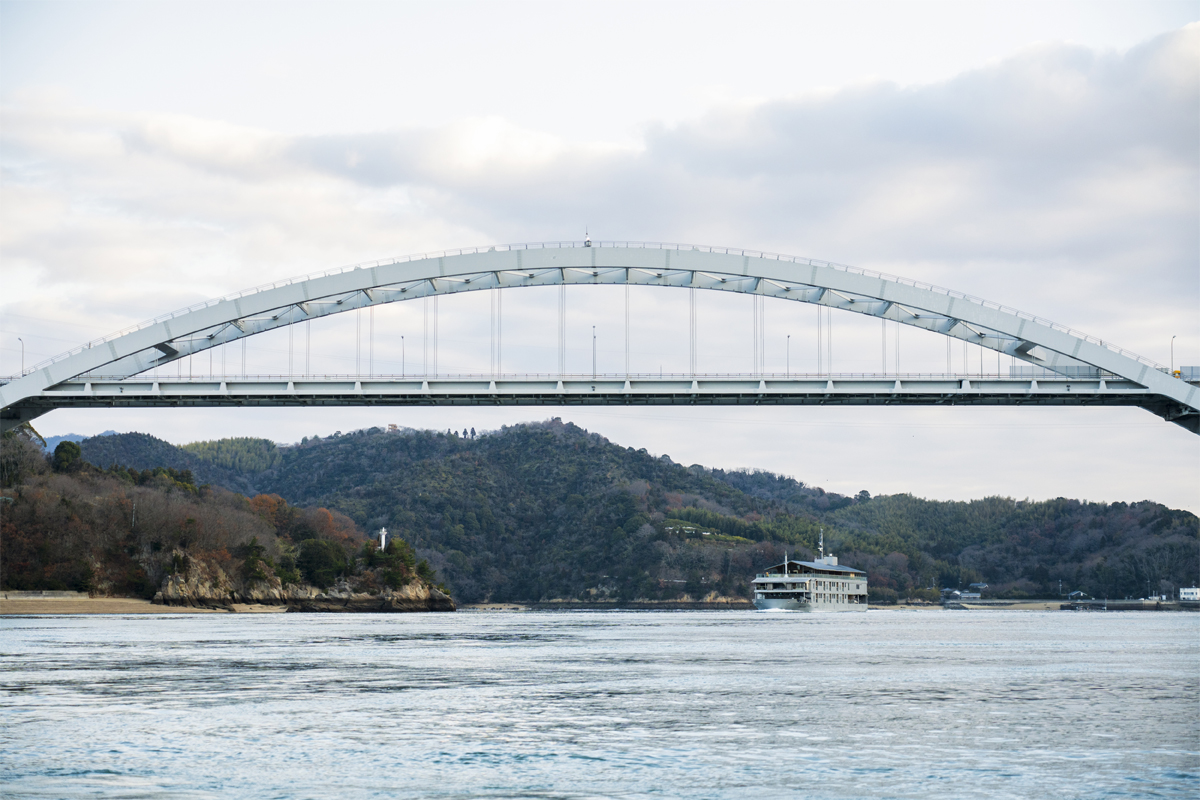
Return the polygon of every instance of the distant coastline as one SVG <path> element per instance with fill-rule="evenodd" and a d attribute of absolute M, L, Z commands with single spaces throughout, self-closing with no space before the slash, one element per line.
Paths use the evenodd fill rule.
<path fill-rule="evenodd" d="M 347 603 L 345 599 L 306 605 L 284 603 L 234 602 L 205 605 L 170 604 L 132 597 L 92 597 L 80 592 L 34 592 L 0 591 L 0 616 L 174 614 L 323 612 L 342 613 L 383 613 L 401 610 L 378 607 L 378 598 L 354 597 L 358 602 Z M 470 612 L 518 612 L 558 610 L 619 611 L 753 611 L 753 604 L 738 598 L 721 598 L 720 601 L 633 601 L 629 602 L 560 600 L 532 602 L 502 602 L 459 605 L 456 610 Z M 870 611 L 1071 611 L 1071 604 L 1051 599 L 983 604 L 955 604 L 948 606 L 932 603 L 903 603 L 867 606 Z M 1198 604 L 1160 603 L 1158 607 L 1134 606 L 1132 601 L 1110 601 L 1108 611 L 1200 611 Z M 420 611 L 451 610 L 455 607 L 451 603 L 433 604 L 441 608 L 424 607 Z"/>

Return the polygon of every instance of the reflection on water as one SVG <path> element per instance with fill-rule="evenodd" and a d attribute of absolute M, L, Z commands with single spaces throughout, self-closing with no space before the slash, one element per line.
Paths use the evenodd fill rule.
<path fill-rule="evenodd" d="M 772 795 L 825 798 L 1196 797 L 1200 792 L 1200 615 L 1160 613 L 927 612 L 812 615 L 717 612 L 639 613 L 604 612 L 11 618 L 0 620 L 0 783 L 5 797 L 641 797 L 738 797 Z"/>

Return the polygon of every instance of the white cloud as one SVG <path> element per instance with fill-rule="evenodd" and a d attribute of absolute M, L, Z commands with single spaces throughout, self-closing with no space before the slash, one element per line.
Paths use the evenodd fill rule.
<path fill-rule="evenodd" d="M 1193 25 L 1120 54 L 1047 43 L 945 81 L 914 87 L 877 82 L 757 103 L 736 102 L 685 122 L 649 126 L 636 144 L 582 141 L 527 127 L 502 116 L 465 116 L 443 125 L 351 134 L 302 136 L 189 115 L 88 110 L 49 96 L 5 106 L 2 205 L 5 331 L 26 338 L 31 363 L 83 339 L 201 299 L 287 276 L 392 255 L 495 242 L 579 238 L 586 223 L 595 237 L 727 244 L 827 258 L 944 284 L 1071 324 L 1166 362 L 1169 337 L 1178 333 L 1176 362 L 1200 363 L 1200 196 L 1196 143 L 1200 138 L 1200 26 Z M 887 473 L 902 470 L 945 488 L 942 496 L 1002 493 L 1086 494 L 1097 499 L 1135 499 L 1122 486 L 1157 481 L 1174 504 L 1200 508 L 1194 440 L 1163 428 L 1149 437 L 1134 412 L 1105 412 L 1129 458 L 1148 465 L 1139 477 L 1097 466 L 1113 461 L 1106 445 L 1067 427 L 1030 425 L 1023 445 L 1072 450 L 1090 463 L 1085 482 L 1040 467 L 1019 478 L 988 470 L 974 483 L 961 482 L 947 451 L 1019 469 L 1019 449 L 994 457 L 1008 436 L 922 435 L 932 451 L 914 474 L 902 462 L 911 432 L 888 431 L 883 413 L 862 411 L 886 459 L 855 471 L 869 447 L 861 441 L 828 479 L 834 487 L 923 489 Z M 608 422 L 627 445 L 644 435 L 678 458 L 729 466 L 758 465 L 803 475 L 805 463 L 788 469 L 786 455 L 808 439 L 834 449 L 839 437 L 787 426 L 772 447 L 752 448 L 761 421 L 699 447 L 687 426 Z M 673 363 L 685 352 L 676 300 L 647 294 L 639 307 L 637 359 Z M 478 368 L 485 326 L 475 300 L 443 300 L 443 366 Z M 705 299 L 706 329 L 730 334 L 705 340 L 705 363 L 734 370 L 749 330 L 748 304 Z M 534 370 L 548 352 L 536 323 L 552 317 L 552 297 L 513 298 L 509 364 Z M 571 296 L 579 330 L 598 324 L 606 359 L 618 361 L 619 326 L 609 312 L 616 295 Z M 879 355 L 878 327 L 839 321 L 837 359 L 853 369 L 874 369 Z M 771 358 L 779 362 L 785 334 L 795 333 L 796 369 L 803 368 L 810 325 L 805 310 L 771 304 Z M 380 362 L 397 363 L 396 336 L 406 333 L 414 365 L 420 308 L 381 310 Z M 321 334 L 322 369 L 346 371 L 353 321 L 342 320 Z M 905 364 L 941 369 L 945 358 L 939 342 L 905 334 Z M 257 365 L 277 367 L 287 341 L 256 342 Z M 348 425 L 314 412 L 302 433 Z M 196 414 L 195 425 L 224 436 L 213 415 Z M 18 350 L 4 342 L 4 371 L 15 371 Z M 51 428 L 81 417 L 57 413 L 45 419 Z"/>

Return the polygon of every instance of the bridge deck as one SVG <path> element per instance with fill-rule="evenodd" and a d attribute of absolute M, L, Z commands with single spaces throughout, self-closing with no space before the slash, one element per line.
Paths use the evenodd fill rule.
<path fill-rule="evenodd" d="M 1195 432 L 1200 432 L 1200 419 L 1192 410 L 1137 383 L 1117 377 L 902 375 L 768 375 L 764 376 L 736 375 L 502 375 L 418 376 L 273 376 L 168 378 L 82 378 L 57 384 L 25 400 L 19 409 L 6 409 L 5 429 L 58 408 L 291 407 L 318 406 L 521 406 L 838 405 L 1115 406 L 1140 407 Z"/>
<path fill-rule="evenodd" d="M 890 404 L 1049 405 L 1128 405 L 1148 407 L 1161 398 L 1140 384 L 1118 378 L 962 376 L 809 375 L 777 376 L 524 375 L 492 377 L 471 375 L 416 377 L 382 376 L 280 376 L 104 379 L 83 378 L 58 384 L 25 401 L 26 406 L 42 409 L 102 407 L 373 405 L 700 405 L 781 404 L 852 405 Z"/>

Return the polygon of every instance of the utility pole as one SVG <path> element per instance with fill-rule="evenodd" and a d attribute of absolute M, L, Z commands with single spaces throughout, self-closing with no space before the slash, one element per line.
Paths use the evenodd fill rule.
<path fill-rule="evenodd" d="M 1171 364 L 1170 369 L 1170 373 L 1173 377 L 1175 373 L 1174 367 L 1173 350 L 1173 346 L 1176 335 L 1171 336 L 1170 349 L 1170 353 L 1171 351 L 1170 360 Z"/>

